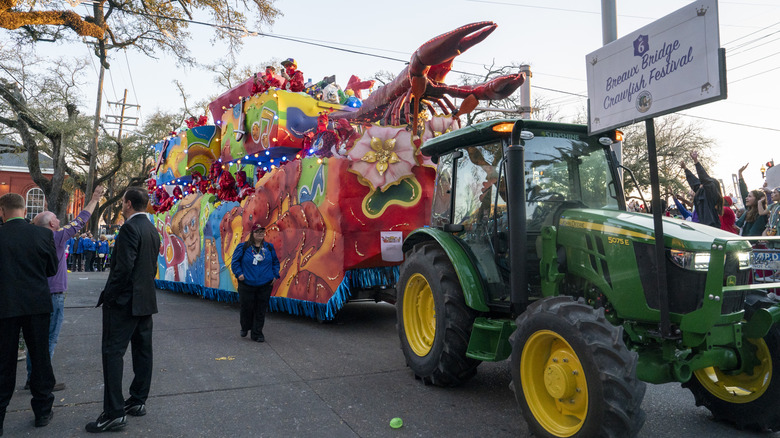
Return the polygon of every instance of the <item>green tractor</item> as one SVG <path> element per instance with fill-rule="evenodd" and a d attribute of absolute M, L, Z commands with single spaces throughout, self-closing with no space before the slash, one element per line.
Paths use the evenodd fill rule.
<path fill-rule="evenodd" d="M 474 375 L 481 361 L 500 361 L 511 357 L 512 387 L 525 419 L 534 435 L 550 437 L 635 436 L 643 425 L 645 383 L 681 382 L 715 417 L 743 428 L 780 431 L 780 382 L 773 373 L 780 367 L 780 305 L 766 289 L 780 284 L 750 285 L 751 242 L 741 237 L 699 224 L 668 218 L 663 218 L 663 258 L 658 256 L 652 215 L 627 212 L 620 173 L 611 145 L 622 140 L 620 131 L 590 137 L 585 126 L 526 120 L 494 120 L 473 125 L 437 137 L 424 144 L 421 151 L 439 164 L 430 226 L 416 230 L 406 238 L 396 297 L 399 336 L 407 364 L 426 384 L 454 387 Z M 660 259 L 666 272 L 666 293 L 659 293 L 658 273 Z"/>

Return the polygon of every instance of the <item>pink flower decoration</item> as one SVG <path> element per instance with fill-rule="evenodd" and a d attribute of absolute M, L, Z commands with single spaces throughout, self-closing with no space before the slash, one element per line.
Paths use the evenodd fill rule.
<path fill-rule="evenodd" d="M 460 120 L 449 115 L 443 116 L 434 115 L 430 120 L 425 121 L 425 128 L 422 137 L 422 145 L 426 141 L 432 138 L 437 137 L 443 134 L 460 128 Z M 418 153 L 418 159 L 422 164 L 422 165 L 435 167 L 435 164 L 431 160 L 431 158 L 426 156 L 421 153 Z"/>
<path fill-rule="evenodd" d="M 385 190 L 390 186 L 397 183 L 404 178 L 413 175 L 411 170 L 417 163 L 415 158 L 416 150 L 411 140 L 411 133 L 405 130 L 405 128 L 372 126 L 366 131 L 349 152 L 348 156 L 352 161 L 351 170 L 361 176 L 375 189 Z"/>

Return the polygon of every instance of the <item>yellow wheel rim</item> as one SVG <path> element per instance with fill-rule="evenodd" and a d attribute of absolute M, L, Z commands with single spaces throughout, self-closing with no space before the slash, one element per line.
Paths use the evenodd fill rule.
<path fill-rule="evenodd" d="M 759 363 L 754 367 L 752 376 L 746 373 L 735 375 L 728 375 L 716 367 L 710 367 L 698 370 L 694 372 L 697 379 L 710 393 L 719 398 L 730 403 L 749 403 L 761 397 L 769 386 L 772 378 L 772 363 L 769 349 L 763 339 L 748 339 L 756 348 L 756 358 Z"/>
<path fill-rule="evenodd" d="M 533 415 L 542 427 L 554 436 L 565 437 L 573 435 L 580 430 L 586 419 L 588 411 L 588 388 L 583 366 L 574 350 L 568 342 L 555 332 L 541 329 L 530 336 L 523 349 L 520 365 L 521 382 L 525 399 Z"/>
<path fill-rule="evenodd" d="M 408 343 L 415 354 L 421 357 L 426 355 L 430 352 L 435 338 L 436 326 L 436 319 L 434 297 L 429 283 L 422 274 L 417 273 L 411 276 L 405 287 L 403 301 L 403 319 L 404 329 Z"/>

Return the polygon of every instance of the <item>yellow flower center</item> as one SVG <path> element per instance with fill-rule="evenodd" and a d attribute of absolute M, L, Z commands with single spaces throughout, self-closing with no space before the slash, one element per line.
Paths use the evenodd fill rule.
<path fill-rule="evenodd" d="M 394 138 L 388 139 L 384 141 L 380 138 L 372 136 L 370 144 L 372 151 L 367 152 L 362 158 L 363 162 L 376 163 L 377 170 L 381 176 L 388 168 L 390 164 L 397 163 L 401 161 L 397 154 L 393 151 L 395 147 L 396 139 Z"/>

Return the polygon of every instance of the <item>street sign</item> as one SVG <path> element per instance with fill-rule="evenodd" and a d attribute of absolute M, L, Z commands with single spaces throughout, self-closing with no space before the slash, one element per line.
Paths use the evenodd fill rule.
<path fill-rule="evenodd" d="M 780 251 L 774 250 L 753 250 L 751 253 L 751 268 L 755 270 L 768 270 L 780 272 Z"/>
<path fill-rule="evenodd" d="M 726 98 L 725 60 L 719 41 L 717 0 L 699 0 L 680 9 L 587 55 L 586 60 L 589 106 L 588 128 L 591 135 L 679 110 Z"/>

